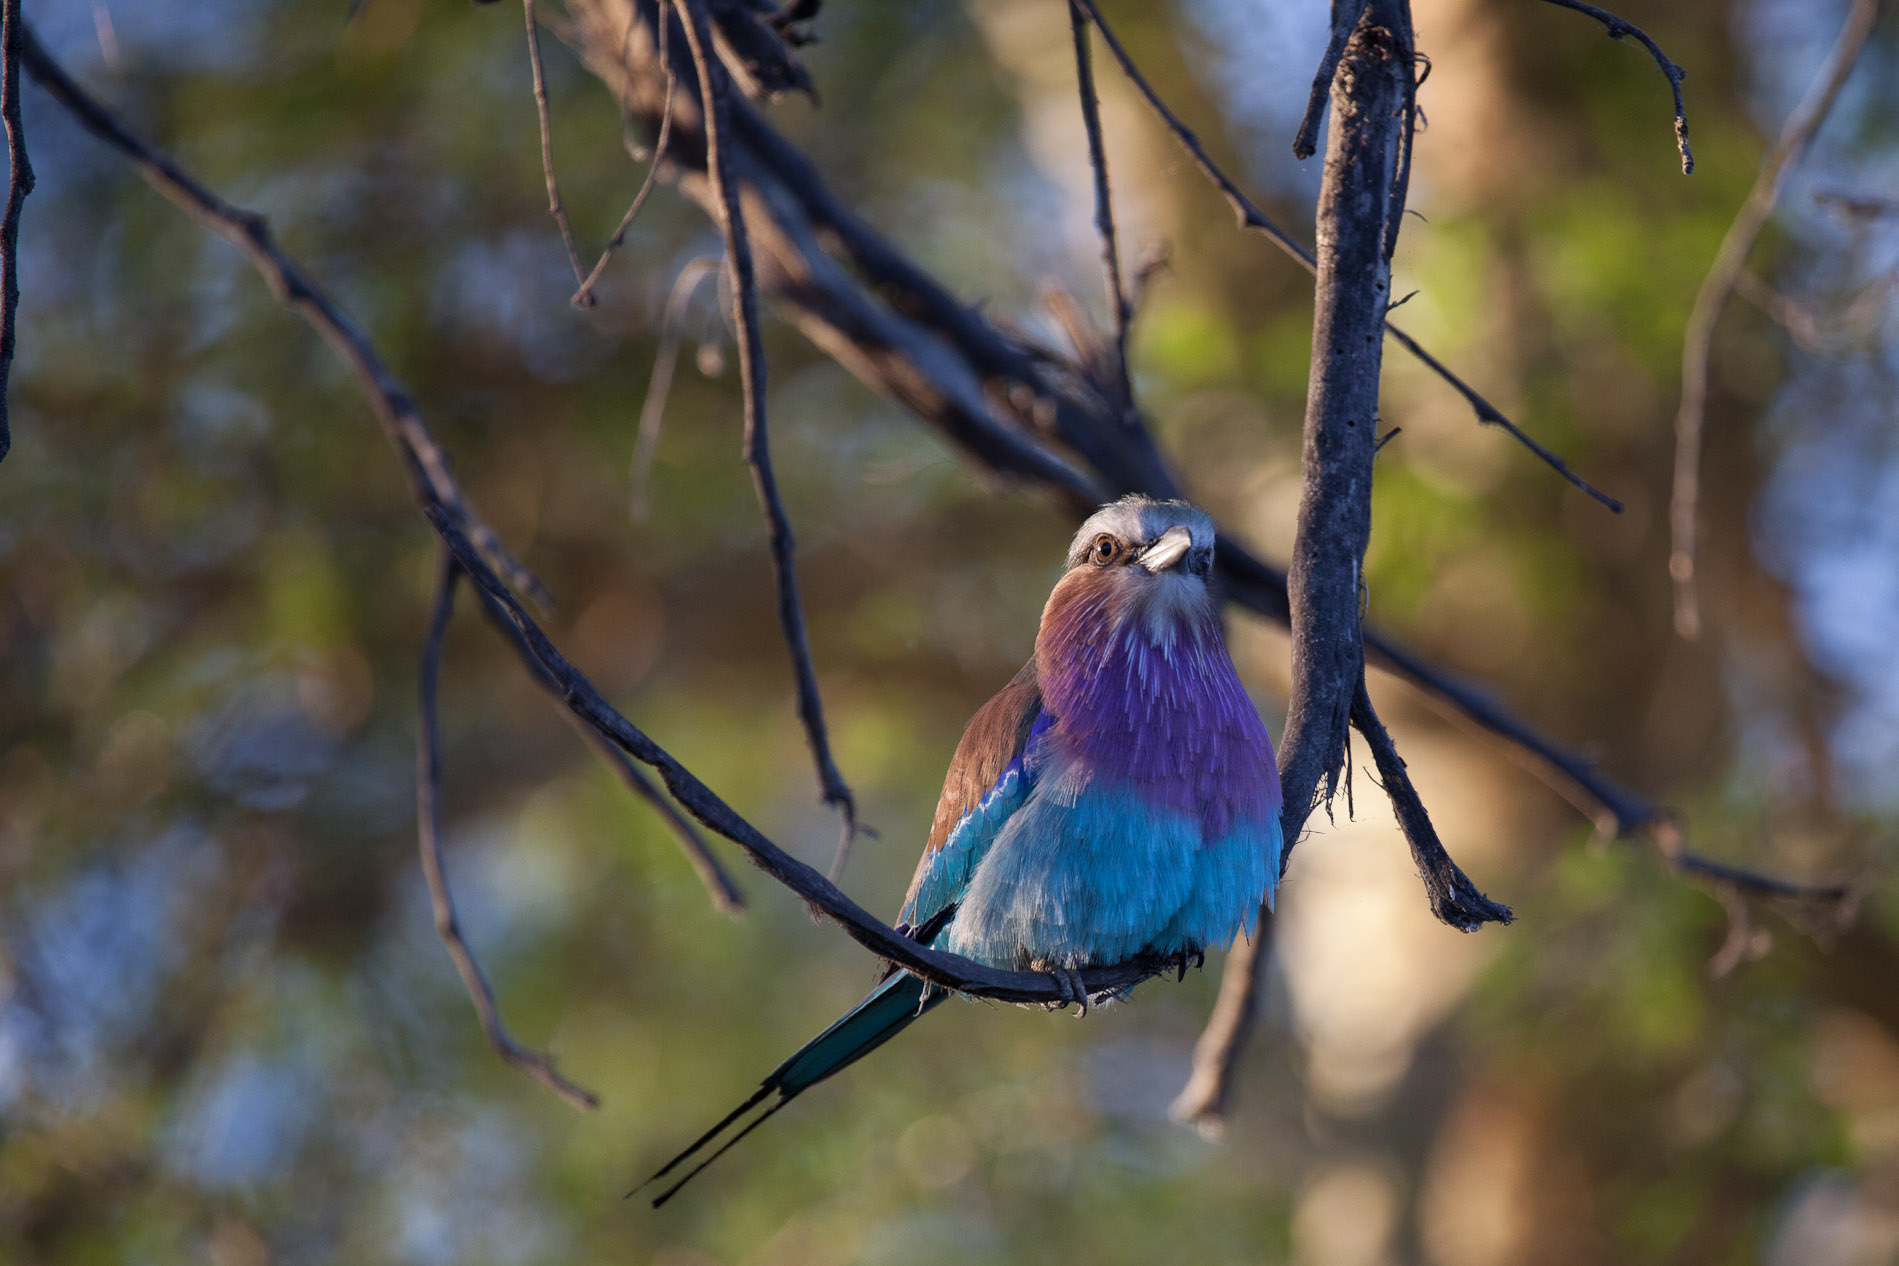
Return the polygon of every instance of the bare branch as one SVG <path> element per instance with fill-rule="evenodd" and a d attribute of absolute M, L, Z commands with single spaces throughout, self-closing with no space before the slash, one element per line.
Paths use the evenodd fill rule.
<path fill-rule="evenodd" d="M 831 750 L 799 592 L 792 531 L 780 494 L 771 462 L 766 407 L 766 361 L 758 322 L 756 283 L 739 188 L 723 138 L 730 129 L 732 89 L 723 65 L 714 59 L 709 25 L 694 0 L 673 0 L 691 49 L 706 128 L 707 163 L 725 242 L 728 272 L 731 281 L 745 412 L 745 452 L 766 524 L 777 589 L 779 621 L 796 676 L 798 710 L 815 763 L 824 801 L 840 810 L 844 823 L 831 874 L 841 874 L 857 830 L 855 800 L 836 766 Z"/>
<path fill-rule="evenodd" d="M 1099 114 L 1086 14 L 1071 0 L 1069 6 L 1079 94 L 1094 181 L 1095 221 L 1110 307 L 1115 379 L 1121 398 L 1115 405 L 1123 410 L 1132 410 L 1134 399 L 1128 359 L 1128 333 L 1132 312 L 1122 273 L 1113 212 L 1106 153 Z"/>
<path fill-rule="evenodd" d="M 1801 102 L 1788 118 L 1775 145 L 1762 164 L 1754 184 L 1721 243 L 1714 262 L 1700 288 L 1684 332 L 1681 399 L 1675 422 L 1676 452 L 1670 517 L 1672 545 L 1669 568 L 1675 592 L 1674 623 L 1681 638 L 1698 638 L 1701 625 L 1696 577 L 1699 473 L 1713 339 L 1716 326 L 1759 235 L 1773 211 L 1786 172 L 1798 160 L 1823 122 L 1864 48 L 1878 14 L 1881 0 L 1856 0 L 1830 53 Z"/>
<path fill-rule="evenodd" d="M 512 1038 L 501 1020 L 492 987 L 462 932 L 449 884 L 439 822 L 441 772 L 437 696 L 438 676 L 445 632 L 453 611 L 454 595 L 460 568 L 446 547 L 441 549 L 435 600 L 418 673 L 419 717 L 417 800 L 417 828 L 421 865 L 430 893 L 436 930 L 456 968 L 491 1047 L 505 1060 L 574 1106 L 589 1110 L 598 1106 L 598 1096 L 565 1078 L 557 1069 L 550 1054 L 522 1046 Z"/>
<path fill-rule="evenodd" d="M 1669 83 L 1674 99 L 1674 131 L 1683 174 L 1692 174 L 1694 167 L 1681 85 L 1686 72 L 1668 57 L 1654 40 L 1641 29 L 1612 13 L 1581 0 L 1545 0 L 1545 2 L 1582 13 L 1602 23 L 1610 39 L 1620 40 L 1625 36 L 1633 36 L 1646 48 Z"/>
<path fill-rule="evenodd" d="M 1292 565 L 1287 580 L 1292 640 L 1292 687 L 1279 761 L 1284 795 L 1282 873 L 1310 810 L 1334 795 L 1347 757 L 1348 723 L 1364 656 L 1359 620 L 1362 561 L 1370 531 L 1370 494 L 1382 356 L 1382 317 L 1389 299 L 1388 228 L 1404 210 L 1393 202 L 1403 127 L 1404 79 L 1410 76 L 1408 23 L 1399 0 L 1371 0 L 1348 42 L 1333 81 L 1325 176 L 1319 200 L 1315 318 L 1302 458 L 1303 476 Z"/>
<path fill-rule="evenodd" d="M 1213 161 L 1195 133 L 1184 124 L 1153 88 L 1102 17 L 1094 0 L 1071 0 L 1088 14 L 1120 67 L 1204 175 L 1218 189 L 1233 210 L 1239 227 L 1260 233 L 1310 272 L 1317 270 L 1316 258 L 1310 251 L 1274 223 Z M 1460 393 L 1472 407 L 1480 423 L 1498 424 L 1571 484 L 1617 514 L 1623 510 L 1622 504 L 1587 483 L 1559 458 L 1535 442 L 1471 387 L 1412 339 L 1387 321 L 1384 329 L 1430 369 Z"/>
<path fill-rule="evenodd" d="M 1464 932 L 1474 932 L 1487 922 L 1507 924 L 1514 920 L 1509 908 L 1486 897 L 1448 855 L 1436 833 L 1421 798 L 1410 779 L 1405 764 L 1372 705 L 1362 674 L 1353 703 L 1352 722 L 1370 746 L 1376 767 L 1424 883 L 1434 914 L 1443 922 Z"/>
<path fill-rule="evenodd" d="M 1227 957 L 1214 1007 L 1193 1052 L 1191 1076 L 1170 1106 L 1170 1115 L 1178 1121 L 1195 1125 L 1204 1136 L 1217 1139 L 1223 1132 L 1234 1075 L 1254 1025 L 1265 980 L 1267 956 L 1272 942 L 1273 912 L 1262 909 L 1254 938 L 1237 943 Z"/>
<path fill-rule="evenodd" d="M 0 230 L 0 461 L 4 461 L 11 444 L 9 400 L 10 372 L 15 350 L 18 299 L 18 230 L 25 199 L 34 187 L 34 175 L 28 158 L 20 108 L 20 65 L 24 30 L 20 0 L 5 0 L 0 7 L 0 53 L 5 60 L 0 72 L 0 121 L 4 122 L 8 151 L 8 194 Z"/>
<path fill-rule="evenodd" d="M 1330 82 L 1331 114 L 1319 205 L 1315 316 L 1302 456 L 1303 474 L 1292 569 L 1287 578 L 1292 649 L 1292 690 L 1278 759 L 1283 793 L 1281 874 L 1314 806 L 1331 800 L 1348 759 L 1349 721 L 1363 681 L 1364 647 L 1360 618 L 1362 559 L 1368 540 L 1382 346 L 1380 329 L 1389 299 L 1388 227 L 1402 218 L 1403 206 L 1394 202 L 1411 63 L 1408 15 L 1401 0 L 1369 0 L 1344 46 Z M 1173 1106 L 1175 1116 L 1217 1131 L 1230 1095 L 1230 1078 L 1251 1027 L 1266 940 L 1236 943 L 1228 955 L 1220 1000 L 1196 1048 L 1193 1076 Z"/>
<path fill-rule="evenodd" d="M 539 36 L 535 0 L 523 0 L 527 40 L 532 72 L 533 94 L 536 105 L 544 176 L 549 202 L 549 212 L 556 222 L 569 262 L 580 288 L 575 297 L 575 306 L 592 306 L 593 301 L 569 221 L 559 191 L 553 156 L 550 115 Z"/>
<path fill-rule="evenodd" d="M 629 486 L 629 513 L 636 520 L 645 517 L 648 482 L 652 463 L 655 457 L 665 410 L 676 365 L 686 307 L 701 280 L 718 270 L 720 261 L 713 257 L 699 257 L 688 262 L 675 280 L 662 316 L 661 335 L 654 366 L 639 418 Z"/>
<path fill-rule="evenodd" d="M 661 68 L 666 77 L 666 97 L 650 162 L 641 186 L 594 267 L 581 283 L 571 300 L 574 307 L 592 307 L 594 303 L 593 289 L 615 253 L 623 246 L 627 233 L 656 185 L 661 165 L 666 158 L 670 137 L 678 75 L 671 64 L 668 34 L 671 23 L 660 23 L 659 28 L 659 56 Z"/>

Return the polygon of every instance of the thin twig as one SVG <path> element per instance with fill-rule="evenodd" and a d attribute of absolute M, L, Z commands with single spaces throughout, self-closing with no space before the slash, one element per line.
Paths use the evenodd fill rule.
<path fill-rule="evenodd" d="M 484 614 L 495 631 L 510 644 L 529 676 L 542 688 L 561 715 L 603 763 L 609 767 L 628 790 L 654 810 L 678 840 L 688 860 L 706 888 L 716 910 L 735 918 L 744 912 L 746 901 L 734 879 L 713 853 L 704 838 L 663 791 L 620 750 L 565 706 L 561 684 L 547 674 L 509 619 L 505 611 L 484 592 L 478 591 Z"/>
<path fill-rule="evenodd" d="M 437 686 L 445 632 L 453 612 L 454 596 L 460 569 L 446 545 L 441 550 L 435 601 L 422 653 L 418 677 L 419 721 L 417 799 L 417 831 L 421 865 L 430 893 L 436 930 L 457 970 L 490 1045 L 501 1058 L 576 1107 L 589 1110 L 598 1106 L 598 1097 L 559 1073 L 550 1054 L 522 1046 L 510 1036 L 501 1018 L 491 985 L 463 934 L 450 889 L 440 831 L 439 811 L 441 781 Z"/>
<path fill-rule="evenodd" d="M 1240 228 L 1260 233 L 1309 272 L 1316 271 L 1316 260 L 1311 251 L 1276 225 L 1214 162 L 1197 136 L 1160 97 L 1106 23 L 1093 0 L 1071 0 L 1086 12 L 1124 73 L 1204 175 L 1218 189 L 1233 210 Z M 1620 514 L 1623 504 L 1584 481 L 1565 462 L 1532 440 L 1472 387 L 1387 320 L 1384 330 L 1463 396 L 1475 412 L 1480 423 L 1498 424 L 1565 480 L 1611 510 Z"/>
<path fill-rule="evenodd" d="M 637 521 L 645 518 L 650 470 L 655 458 L 665 411 L 675 370 L 686 308 L 701 280 L 718 270 L 720 261 L 713 257 L 699 257 L 687 262 L 676 279 L 663 312 L 660 341 L 648 389 L 640 413 L 629 484 L 629 515 Z"/>
<path fill-rule="evenodd" d="M 532 74 L 533 94 L 536 105 L 544 176 L 549 202 L 549 213 L 555 220 L 576 281 L 582 287 L 575 297 L 576 306 L 593 306 L 592 294 L 581 297 L 586 290 L 586 275 L 558 187 L 553 154 L 549 103 L 545 85 L 544 69 L 540 45 L 535 0 L 523 0 L 523 6 Z"/>
<path fill-rule="evenodd" d="M 1480 422 L 1500 427 L 1569 483 L 1614 513 L 1624 512 L 1624 503 L 1591 485 L 1573 470 L 1562 457 L 1545 447 L 1518 426 L 1466 382 L 1452 373 L 1404 331 L 1387 321 L 1386 332 L 1417 359 L 1435 372 L 1464 397 Z"/>
<path fill-rule="evenodd" d="M 1310 159 L 1316 151 L 1318 127 L 1326 105 L 1334 76 L 1348 39 L 1363 12 L 1367 0 L 1332 0 L 1329 39 L 1309 91 L 1308 102 L 1293 144 L 1294 156 L 1300 160 Z"/>
<path fill-rule="evenodd" d="M 1716 326 L 1751 251 L 1774 208 L 1785 175 L 1807 147 L 1827 115 L 1864 48 L 1880 9 L 1880 0 L 1856 0 L 1833 47 L 1801 102 L 1788 118 L 1772 151 L 1768 154 L 1747 197 L 1725 235 L 1713 263 L 1698 292 L 1684 332 L 1681 399 L 1675 422 L 1676 450 L 1670 517 L 1672 544 L 1669 569 L 1674 585 L 1674 622 L 1680 637 L 1697 639 L 1701 625 L 1696 571 L 1700 465 L 1713 339 Z"/>
<path fill-rule="evenodd" d="M 1069 5 L 1080 102 L 1093 174 L 1096 226 L 1111 312 L 1114 370 L 1121 398 L 1115 406 L 1124 411 L 1132 411 L 1134 400 L 1128 357 L 1128 334 L 1132 311 L 1122 273 L 1113 212 L 1108 169 L 1092 62 L 1087 16 L 1072 0 Z"/>
<path fill-rule="evenodd" d="M 1378 772 L 1426 888 L 1434 915 L 1459 931 L 1473 932 L 1489 921 L 1508 925 L 1514 918 L 1509 908 L 1486 897 L 1446 852 L 1391 737 L 1374 710 L 1362 673 L 1353 702 L 1352 723 L 1369 745 Z"/>
<path fill-rule="evenodd" d="M 843 871 L 857 830 L 855 801 L 832 756 L 797 580 L 794 539 L 771 464 L 766 406 L 766 361 L 759 326 L 753 261 L 744 221 L 740 187 L 732 172 L 729 142 L 731 88 L 722 64 L 715 61 L 707 19 L 694 0 L 673 0 L 691 49 L 705 124 L 707 164 L 725 243 L 728 274 L 731 281 L 745 417 L 745 453 L 765 521 L 777 588 L 779 621 L 796 677 L 798 710 L 814 760 L 824 802 L 838 808 L 843 820 L 840 842 L 831 870 L 834 877 Z"/>
<path fill-rule="evenodd" d="M 0 73 L 0 120 L 4 121 L 8 151 L 8 193 L 3 221 L 0 225 L 0 462 L 5 460 L 11 445 L 9 398 L 11 366 L 15 352 L 18 299 L 18 231 L 24 203 L 35 182 L 26 147 L 20 107 L 20 65 L 23 37 L 23 23 L 20 0 L 5 0 L 0 9 L 0 53 L 5 61 Z"/>
<path fill-rule="evenodd" d="M 1204 1136 L 1215 1139 L 1224 1133 L 1225 1117 L 1238 1061 L 1252 1032 L 1257 1015 L 1273 933 L 1273 911 L 1262 909 L 1254 936 L 1235 945 L 1226 960 L 1215 1004 L 1193 1052 L 1190 1078 L 1169 1107 L 1172 1119 L 1195 1125 Z"/>
<path fill-rule="evenodd" d="M 574 307 L 590 307 L 594 305 L 593 288 L 605 271 L 613 255 L 623 246 L 627 233 L 656 185 L 661 165 L 665 159 L 670 140 L 677 76 L 670 60 L 669 40 L 670 22 L 659 22 L 658 53 L 661 68 L 666 77 L 666 94 L 659 128 L 648 169 L 638 191 L 594 267 L 580 284 L 571 301 Z"/>
<path fill-rule="evenodd" d="M 1602 23 L 1610 39 L 1619 40 L 1626 36 L 1633 36 L 1646 48 L 1669 83 L 1674 98 L 1674 131 L 1683 174 L 1692 174 L 1694 167 L 1682 88 L 1685 71 L 1671 60 L 1644 30 L 1608 11 L 1579 0 L 1544 0 L 1548 3 L 1582 13 Z"/>

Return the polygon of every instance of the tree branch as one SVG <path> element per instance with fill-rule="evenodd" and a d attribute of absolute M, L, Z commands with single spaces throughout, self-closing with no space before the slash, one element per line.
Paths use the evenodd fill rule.
<path fill-rule="evenodd" d="M 1332 0 L 1329 38 L 1309 93 L 1308 102 L 1293 144 L 1294 156 L 1302 161 L 1310 158 L 1316 151 L 1318 129 L 1338 66 L 1349 38 L 1362 16 L 1367 0 Z"/>
<path fill-rule="evenodd" d="M 1303 475 L 1292 566 L 1287 579 L 1292 639 L 1292 687 L 1279 755 L 1281 786 L 1282 875 L 1312 809 L 1330 803 L 1349 760 L 1349 723 L 1362 688 L 1364 651 L 1360 621 L 1363 555 L 1368 542 L 1384 315 L 1389 299 L 1391 227 L 1403 216 L 1398 170 L 1409 120 L 1406 82 L 1412 74 L 1412 40 L 1404 0 L 1367 0 L 1340 56 L 1330 83 L 1331 114 L 1318 210 L 1315 318 L 1302 455 Z M 1229 1079 L 1251 1024 L 1264 940 L 1236 943 L 1225 968 L 1236 975 L 1196 1047 L 1194 1075 L 1172 1108 L 1177 1117 L 1216 1130 L 1230 1095 Z M 1387 785 L 1403 822 L 1408 816 L 1399 795 L 1410 788 L 1400 764 Z"/>
<path fill-rule="evenodd" d="M 34 176 L 27 154 L 20 108 L 20 65 L 24 34 L 20 0 L 4 0 L 0 7 L 0 118 L 6 133 L 8 153 L 8 192 L 3 220 L 0 224 L 0 462 L 8 455 L 11 443 L 9 399 L 10 373 L 15 350 L 18 297 L 18 230 L 25 200 L 34 187 Z"/>
<path fill-rule="evenodd" d="M 1672 61 L 1645 31 L 1608 11 L 1579 0 L 1545 0 L 1545 2 L 1582 13 L 1602 23 L 1610 39 L 1619 40 L 1626 36 L 1633 36 L 1646 48 L 1669 83 L 1674 98 L 1674 131 L 1683 174 L 1692 174 L 1694 167 L 1681 84 L 1685 75 L 1684 70 Z"/>
<path fill-rule="evenodd" d="M 452 616 L 455 590 L 460 569 L 445 546 L 441 551 L 435 600 L 418 673 L 419 719 L 417 797 L 417 831 L 421 865 L 430 893 L 436 930 L 456 968 L 490 1045 L 502 1059 L 578 1108 L 590 1110 L 598 1106 L 598 1096 L 565 1078 L 557 1069 L 550 1054 L 526 1048 L 512 1038 L 501 1019 L 492 987 L 462 932 L 447 877 L 445 853 L 440 839 L 439 812 L 441 779 L 437 687 L 445 631 Z"/>
<path fill-rule="evenodd" d="M 823 800 L 840 811 L 844 824 L 831 875 L 841 875 L 857 830 L 855 798 L 837 768 L 832 755 L 799 592 L 792 529 L 781 498 L 771 461 L 766 406 L 767 365 L 758 323 L 756 281 L 739 188 L 722 138 L 729 130 L 733 91 L 723 65 L 712 57 L 712 37 L 704 14 L 693 0 L 672 0 L 691 50 L 705 123 L 706 161 L 725 244 L 728 273 L 732 287 L 745 416 L 745 454 L 765 520 L 777 591 L 779 620 L 796 678 L 797 706 L 816 767 Z"/>
<path fill-rule="evenodd" d="M 629 513 L 636 519 L 644 518 L 651 465 L 655 457 L 675 369 L 686 309 L 701 280 L 719 270 L 721 260 L 711 256 L 701 256 L 688 261 L 675 280 L 662 315 L 660 339 L 648 388 L 639 417 L 629 483 Z"/>
<path fill-rule="evenodd" d="M 1696 579 L 1699 472 L 1713 337 L 1718 320 L 1775 205 L 1786 171 L 1798 160 L 1823 122 L 1864 48 L 1878 14 L 1881 0 L 1856 0 L 1836 42 L 1805 96 L 1788 118 L 1772 151 L 1768 154 L 1747 197 L 1725 235 L 1713 263 L 1698 292 L 1684 332 L 1681 399 L 1675 422 L 1676 450 L 1670 517 L 1672 544 L 1669 568 L 1674 585 L 1676 630 L 1684 639 L 1698 638 L 1701 624 Z"/>
<path fill-rule="evenodd" d="M 1310 810 L 1331 800 L 1347 758 L 1347 730 L 1364 654 L 1359 624 L 1362 560 L 1370 531 L 1370 494 L 1382 356 L 1382 317 L 1389 299 L 1388 227 L 1403 214 L 1393 195 L 1405 124 L 1403 80 L 1410 75 L 1408 23 L 1398 0 L 1371 0 L 1349 39 L 1334 76 L 1325 175 L 1319 199 L 1315 318 L 1302 458 L 1303 477 L 1292 563 L 1287 580 L 1292 640 L 1292 686 L 1279 761 L 1284 796 L 1282 872 Z"/>
<path fill-rule="evenodd" d="M 1514 920 L 1509 908 L 1486 897 L 1446 852 L 1391 737 L 1374 710 L 1362 673 L 1352 705 L 1352 723 L 1366 740 L 1428 894 L 1434 914 L 1445 923 L 1464 932 L 1474 932 L 1487 922 L 1507 924 Z"/>

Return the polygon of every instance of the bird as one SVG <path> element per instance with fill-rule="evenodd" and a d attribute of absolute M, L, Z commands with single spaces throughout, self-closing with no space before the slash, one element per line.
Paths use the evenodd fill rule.
<path fill-rule="evenodd" d="M 1043 612 L 1031 660 L 970 721 L 951 762 L 925 847 L 895 925 L 899 933 L 994 968 L 1050 972 L 1084 1014 L 1089 1001 L 1078 972 L 1147 954 L 1187 961 L 1255 932 L 1260 904 L 1271 906 L 1281 867 L 1280 786 L 1270 738 L 1233 665 L 1212 584 L 1216 532 L 1209 516 L 1186 502 L 1131 495 L 1099 508 L 1079 527 Z M 655 1209 L 791 1100 L 866 1056 L 951 996 L 951 991 L 889 967 L 885 978 L 861 1002 L 773 1070 L 754 1093 L 634 1191 L 643 1190 L 672 1174 L 760 1105 L 760 1112 L 652 1200 Z"/>

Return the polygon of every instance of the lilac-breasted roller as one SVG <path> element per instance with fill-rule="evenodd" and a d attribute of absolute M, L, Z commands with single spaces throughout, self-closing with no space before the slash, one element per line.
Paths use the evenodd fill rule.
<path fill-rule="evenodd" d="M 1071 981 L 1079 968 L 1116 964 L 1142 953 L 1185 957 L 1254 933 L 1258 907 L 1274 893 L 1280 865 L 1279 782 L 1268 733 L 1237 677 L 1209 581 L 1215 545 L 1212 521 L 1190 504 L 1131 496 L 1098 510 L 1079 530 L 1045 608 L 1031 661 L 970 722 L 951 762 L 927 844 L 901 911 L 898 931 L 996 968 L 1051 971 Z M 648 1181 L 664 1178 L 768 1098 L 765 1109 L 652 1203 L 657 1206 L 788 1101 L 868 1054 L 950 995 L 900 970 L 770 1074 L 755 1093 Z"/>

